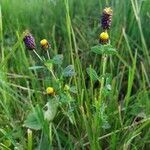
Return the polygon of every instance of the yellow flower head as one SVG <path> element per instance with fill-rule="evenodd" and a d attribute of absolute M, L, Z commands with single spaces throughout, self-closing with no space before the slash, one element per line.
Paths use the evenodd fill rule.
<path fill-rule="evenodd" d="M 103 40 L 108 40 L 109 38 L 109 36 L 107 32 L 102 32 L 100 35 L 100 39 Z"/>
<path fill-rule="evenodd" d="M 56 92 L 54 92 L 54 88 L 52 87 L 47 87 L 46 92 L 48 95 L 52 95 Z"/>
<path fill-rule="evenodd" d="M 45 39 L 44 39 L 40 41 L 41 47 L 44 49 L 48 49 L 50 46 L 47 40 Z"/>
<path fill-rule="evenodd" d="M 100 43 L 103 44 L 107 44 L 109 40 L 109 36 L 107 32 L 102 32 L 100 35 Z"/>

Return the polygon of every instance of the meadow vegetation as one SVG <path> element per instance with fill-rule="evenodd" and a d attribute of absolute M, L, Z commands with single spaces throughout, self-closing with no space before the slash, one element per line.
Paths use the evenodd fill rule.
<path fill-rule="evenodd" d="M 146 150 L 150 149 L 150 46 L 149 38 L 150 32 L 150 0 L 39 0 L 0 0 L 0 149 L 5 150 L 25 150 L 40 149 L 38 150 L 61 149 L 71 150 L 74 149 L 85 149 L 98 150 L 102 149 L 119 150 Z M 101 26 L 101 15 L 105 7 L 111 7 L 113 11 L 112 24 L 108 32 L 111 45 L 106 45 L 99 44 L 99 34 L 104 31 Z M 26 30 L 31 33 L 35 40 L 36 46 L 36 50 L 28 50 L 23 42 Z M 39 42 L 43 39 L 47 39 L 48 47 L 41 47 L 46 41 Z"/>

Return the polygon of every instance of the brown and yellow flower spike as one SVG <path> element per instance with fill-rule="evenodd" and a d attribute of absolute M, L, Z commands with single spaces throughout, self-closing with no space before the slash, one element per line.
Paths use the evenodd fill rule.
<path fill-rule="evenodd" d="M 112 16 L 113 12 L 111 8 L 112 7 L 106 7 L 103 11 L 102 17 L 101 20 L 101 25 L 103 29 L 104 30 L 108 30 L 110 28 L 112 20 Z"/>

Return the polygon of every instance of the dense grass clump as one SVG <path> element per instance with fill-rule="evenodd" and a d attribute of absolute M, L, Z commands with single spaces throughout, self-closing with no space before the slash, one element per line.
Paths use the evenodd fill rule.
<path fill-rule="evenodd" d="M 17 149 L 15 150 L 34 149 L 48 150 L 51 149 L 90 149 L 94 150 L 105 149 L 139 149 L 148 150 L 150 147 L 150 101 L 150 45 L 149 41 L 150 11 L 150 1 L 126 0 L 55 0 L 0 0 L 0 104 L 0 149 L 5 150 Z M 105 7 L 111 7 L 113 11 L 113 16 L 110 12 L 109 20 L 113 22 L 108 24 L 100 22 L 108 20 L 103 11 Z M 101 17 L 103 12 L 103 20 Z M 23 43 L 24 38 L 25 44 Z"/>

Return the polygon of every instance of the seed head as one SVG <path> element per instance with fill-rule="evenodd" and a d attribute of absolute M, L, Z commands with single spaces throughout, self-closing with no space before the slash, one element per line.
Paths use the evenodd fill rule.
<path fill-rule="evenodd" d="M 107 32 L 102 32 L 99 37 L 100 39 L 100 43 L 103 44 L 107 44 L 109 40 L 109 36 Z"/>
<path fill-rule="evenodd" d="M 44 39 L 40 41 L 40 44 L 43 49 L 47 49 L 51 46 L 50 45 L 46 39 Z"/>
<path fill-rule="evenodd" d="M 54 95 L 55 94 L 54 89 L 53 87 L 47 87 L 46 92 L 48 95 Z"/>
<path fill-rule="evenodd" d="M 30 32 L 26 32 L 24 33 L 25 35 L 23 39 L 25 45 L 27 49 L 32 50 L 36 48 L 35 40 L 31 33 Z"/>
<path fill-rule="evenodd" d="M 111 8 L 110 7 L 106 7 L 103 11 L 103 12 L 101 20 L 101 25 L 104 30 L 108 30 L 110 28 L 112 20 L 112 14 L 113 12 Z"/>

